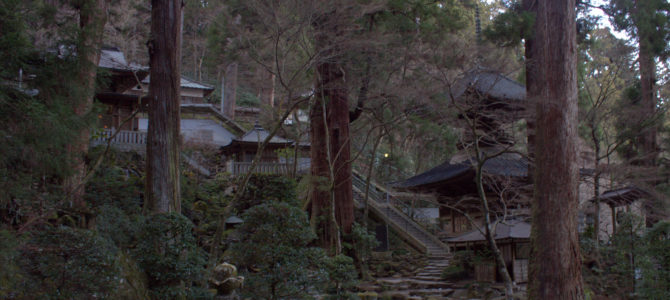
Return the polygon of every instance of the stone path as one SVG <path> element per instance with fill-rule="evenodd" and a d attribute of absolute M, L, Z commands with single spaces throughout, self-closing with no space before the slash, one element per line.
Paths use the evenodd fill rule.
<path fill-rule="evenodd" d="M 374 283 L 370 283 L 359 286 L 359 289 L 376 293 L 379 299 L 389 298 L 392 299 L 405 299 L 409 300 L 414 299 L 450 299 L 449 296 L 453 294 L 454 290 L 451 282 L 444 281 L 441 277 L 442 270 L 447 266 L 451 257 L 444 254 L 444 256 L 436 256 L 430 257 L 425 267 L 418 269 L 414 276 L 410 277 L 404 277 L 400 276 L 385 278 L 378 278 Z"/>

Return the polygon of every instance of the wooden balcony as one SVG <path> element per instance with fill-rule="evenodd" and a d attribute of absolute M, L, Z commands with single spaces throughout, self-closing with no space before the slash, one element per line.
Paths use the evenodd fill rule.
<path fill-rule="evenodd" d="M 135 151 L 142 152 L 146 151 L 147 132 L 139 131 L 120 130 L 112 140 L 110 145 L 122 151 Z M 105 129 L 101 131 L 91 139 L 91 146 L 106 145 L 108 141 L 114 133 L 114 131 L 110 129 Z"/>

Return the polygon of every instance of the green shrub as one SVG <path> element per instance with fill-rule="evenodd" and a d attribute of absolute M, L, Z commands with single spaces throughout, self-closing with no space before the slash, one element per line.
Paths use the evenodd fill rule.
<path fill-rule="evenodd" d="M 661 222 L 654 225 L 645 235 L 643 241 L 645 248 L 645 257 L 641 261 L 641 279 L 639 291 L 641 298 L 650 299 L 670 299 L 670 222 Z"/>
<path fill-rule="evenodd" d="M 0 267 L 0 293 L 0 299 L 8 299 L 21 296 L 19 293 L 21 284 L 25 279 L 25 274 L 17 262 L 18 262 L 20 255 L 19 251 L 20 239 L 11 232 L 6 230 L 0 230 Z"/>
<path fill-rule="evenodd" d="M 261 103 L 260 99 L 253 94 L 243 89 L 241 89 L 236 100 L 236 105 L 244 107 L 258 107 Z"/>
<path fill-rule="evenodd" d="M 471 250 L 463 250 L 454 252 L 454 255 L 449 267 L 445 268 L 442 273 L 442 277 L 446 279 L 466 278 L 473 277 L 475 265 L 492 259 L 491 252 L 487 249 L 481 249 L 477 251 Z"/>
<path fill-rule="evenodd" d="M 147 218 L 139 233 L 136 248 L 131 252 L 139 265 L 146 273 L 152 296 L 158 299 L 170 299 L 186 297 L 191 298 L 194 293 L 201 293 L 200 289 L 192 285 L 201 281 L 204 271 L 206 259 L 204 251 L 197 247 L 196 240 L 192 233 L 192 222 L 180 214 L 172 213 L 170 214 L 158 214 Z"/>
<path fill-rule="evenodd" d="M 119 269 L 116 263 L 118 251 L 111 242 L 97 235 L 94 231 L 70 228 L 62 227 L 45 227 L 35 232 L 28 242 L 22 246 L 22 268 L 27 271 L 30 276 L 24 283 L 26 298 L 90 299 L 95 298 L 111 298 L 120 279 Z"/>
<path fill-rule="evenodd" d="M 330 294 L 330 298 L 337 299 L 348 299 L 354 297 L 354 295 L 347 291 L 351 289 L 357 284 L 357 273 L 353 263 L 353 258 L 342 254 L 327 258 L 326 257 L 324 266 L 328 274 L 329 282 L 326 291 Z"/>
<path fill-rule="evenodd" d="M 144 220 L 143 216 L 138 214 L 130 215 L 126 214 L 123 210 L 117 207 L 105 204 L 97 209 L 98 214 L 96 217 L 96 229 L 101 235 L 114 242 L 116 246 L 123 248 L 129 248 L 138 235 L 141 225 Z"/>
<path fill-rule="evenodd" d="M 450 265 L 444 269 L 441 274 L 441 277 L 446 280 L 452 280 L 466 278 L 470 275 L 468 273 L 462 265 Z"/>
<path fill-rule="evenodd" d="M 370 257 L 373 249 L 377 247 L 379 244 L 374 233 L 368 230 L 364 227 L 358 223 L 354 223 L 352 230 L 351 237 L 353 249 L 355 252 L 356 256 L 363 260 L 367 261 Z"/>
<path fill-rule="evenodd" d="M 328 277 L 322 265 L 325 254 L 321 248 L 307 247 L 316 237 L 309 225 L 306 213 L 300 209 L 285 202 L 273 201 L 249 208 L 242 217 L 245 221 L 239 228 L 240 242 L 232 245 L 232 255 L 235 263 L 243 272 L 245 279 L 243 295 L 256 299 L 268 299 L 295 298 L 306 295 L 309 290 L 324 283 Z"/>
<path fill-rule="evenodd" d="M 125 214 L 139 214 L 141 211 L 142 200 L 141 195 L 143 194 L 144 184 L 143 179 L 129 169 L 111 165 L 101 167 L 91 179 L 86 186 L 86 200 L 94 209 L 106 205 L 116 207 L 124 211 Z"/>
<path fill-rule="evenodd" d="M 296 190 L 297 183 L 292 179 L 281 175 L 265 174 L 253 174 L 250 178 L 245 190 L 245 191 L 235 205 L 235 210 L 239 212 L 243 212 L 249 208 L 254 206 L 272 201 L 286 202 L 294 206 L 298 205 Z"/>

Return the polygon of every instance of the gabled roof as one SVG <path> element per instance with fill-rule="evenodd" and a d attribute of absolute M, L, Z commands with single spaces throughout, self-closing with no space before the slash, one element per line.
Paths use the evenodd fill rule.
<path fill-rule="evenodd" d="M 498 240 L 507 239 L 530 239 L 531 224 L 525 221 L 517 220 L 507 220 L 507 221 L 499 223 L 496 228 L 494 239 Z M 483 234 L 479 230 L 475 229 L 459 236 L 447 239 L 448 243 L 482 242 L 486 240 Z"/>
<path fill-rule="evenodd" d="M 137 79 L 141 80 L 147 76 L 149 72 L 148 68 L 136 65 L 130 64 L 126 61 L 124 54 L 118 48 L 110 47 L 103 47 L 101 50 L 101 54 L 98 67 L 107 70 L 109 74 L 109 81 L 107 86 L 97 87 L 101 90 L 97 92 L 103 92 L 122 93 L 126 91 L 137 84 Z"/>
<path fill-rule="evenodd" d="M 269 132 L 257 123 L 256 123 L 253 128 L 240 137 L 233 140 L 234 141 L 248 143 L 258 143 L 262 142 L 269 136 Z M 292 144 L 293 142 L 289 140 L 277 136 L 273 136 L 268 143 L 273 144 Z"/>
<path fill-rule="evenodd" d="M 472 88 L 482 94 L 488 95 L 494 98 L 521 101 L 526 98 L 526 91 L 525 86 L 506 76 L 492 70 L 481 68 L 476 68 L 476 69 L 469 71 L 462 79 L 457 81 L 452 91 L 454 97 L 458 98 L 464 94 L 468 88 Z"/>
<path fill-rule="evenodd" d="M 264 141 L 269 136 L 269 132 L 262 127 L 257 122 L 253 128 L 241 136 L 232 140 L 231 143 L 220 148 L 224 154 L 236 153 L 244 149 L 250 150 L 257 149 L 258 145 Z M 268 150 L 283 148 L 294 144 L 294 142 L 274 135 L 266 146 L 267 151 Z"/>
<path fill-rule="evenodd" d="M 98 66 L 104 68 L 116 70 L 127 71 L 147 70 L 148 68 L 128 63 L 125 58 L 124 53 L 115 47 L 104 47 L 101 49 L 101 53 L 100 60 Z"/>

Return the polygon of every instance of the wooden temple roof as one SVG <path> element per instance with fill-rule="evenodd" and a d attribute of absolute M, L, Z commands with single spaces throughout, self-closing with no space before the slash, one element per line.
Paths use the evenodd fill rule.
<path fill-rule="evenodd" d="M 256 123 L 253 128 L 241 136 L 232 140 L 230 144 L 221 148 L 224 153 L 235 153 L 243 149 L 255 150 L 258 146 L 261 143 L 269 136 L 269 132 L 257 123 Z M 295 143 L 291 140 L 285 139 L 274 135 L 266 146 L 267 151 L 268 150 L 287 147 Z"/>
<path fill-rule="evenodd" d="M 615 207 L 624 205 L 628 205 L 640 199 L 649 197 L 652 195 L 650 193 L 642 189 L 635 186 L 629 186 L 627 187 L 605 191 L 598 197 L 600 200 L 602 202 Z M 591 201 L 595 201 L 595 197 L 590 200 Z"/>
<path fill-rule="evenodd" d="M 530 238 L 531 224 L 522 220 L 507 220 L 497 224 L 494 239 L 498 240 L 509 239 L 514 239 L 527 240 Z M 482 242 L 486 241 L 484 235 L 479 230 L 475 229 L 474 230 L 467 232 L 456 237 L 450 238 L 446 241 L 449 243 L 463 243 Z"/>
<path fill-rule="evenodd" d="M 504 105 L 514 109 L 519 109 L 523 108 L 523 103 L 526 98 L 526 90 L 525 86 L 498 72 L 492 70 L 481 68 L 476 68 L 466 73 L 462 79 L 456 81 L 451 91 L 452 95 L 456 98 L 460 98 L 465 95 L 468 91 L 472 91 L 476 92 L 480 95 L 493 99 L 502 100 L 506 100 Z"/>
<path fill-rule="evenodd" d="M 456 196 L 476 192 L 474 181 L 476 161 L 472 158 L 460 163 L 451 163 L 448 161 L 427 171 L 399 182 L 396 182 L 391 186 L 397 189 L 419 192 L 436 192 L 442 195 L 449 196 Z M 504 154 L 488 160 L 484 164 L 482 168 L 485 175 L 511 177 L 515 177 L 521 180 L 525 180 L 528 175 L 528 161 L 519 155 L 513 154 Z"/>

